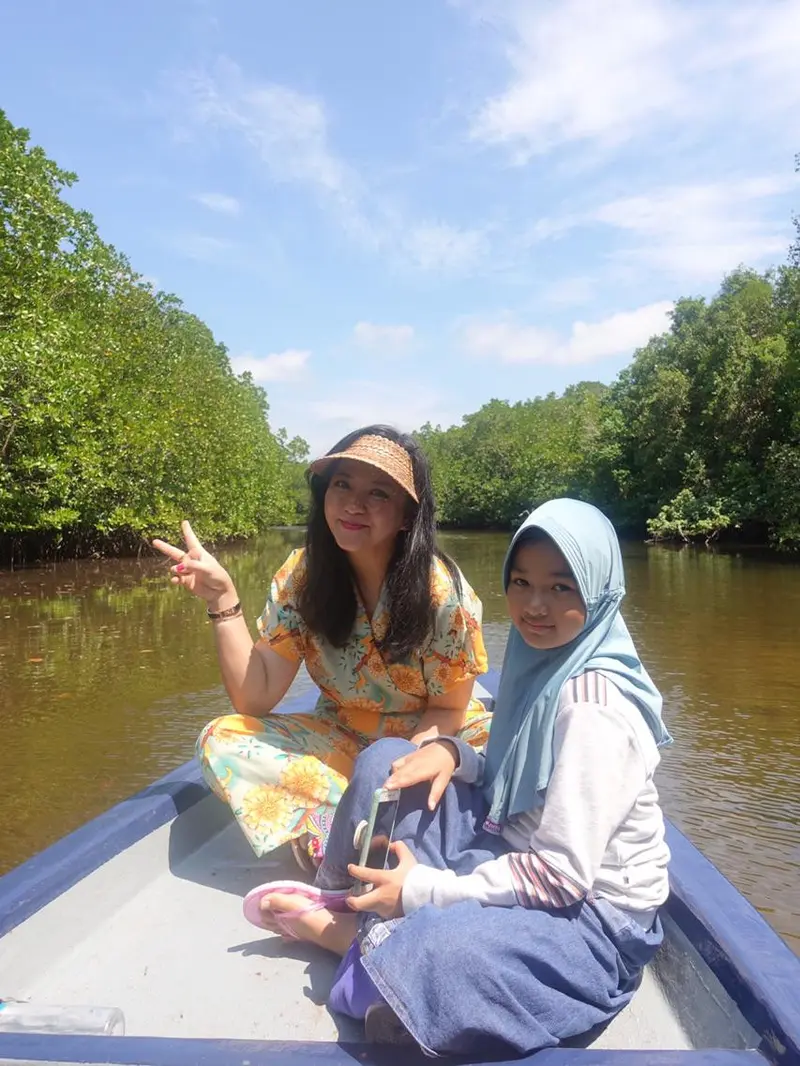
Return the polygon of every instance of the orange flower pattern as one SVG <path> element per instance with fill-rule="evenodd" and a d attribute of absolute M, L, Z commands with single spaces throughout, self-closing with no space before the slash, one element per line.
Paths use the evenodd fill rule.
<path fill-rule="evenodd" d="M 280 778 L 280 785 L 292 795 L 308 801 L 314 805 L 327 801 L 330 791 L 330 782 L 324 771 L 322 763 L 312 756 L 303 756 L 298 759 L 291 761 L 283 771 Z"/>
<path fill-rule="evenodd" d="M 384 736 L 412 737 L 431 697 L 445 694 L 461 682 L 479 676 L 488 668 L 481 630 L 482 605 L 463 576 L 460 597 L 445 566 L 436 559 L 430 585 L 436 608 L 434 628 L 426 648 L 404 662 L 387 663 L 378 644 L 388 625 L 388 611 L 380 598 L 371 622 L 360 602 L 351 638 L 344 648 L 335 648 L 306 629 L 295 603 L 306 574 L 303 549 L 293 552 L 274 576 L 266 606 L 258 621 L 259 637 L 290 661 L 302 662 L 321 693 L 314 713 L 305 715 L 272 714 L 263 719 L 233 714 L 216 719 L 205 728 L 198 739 L 197 754 L 210 788 L 228 803 L 256 854 L 261 856 L 288 841 L 309 833 L 322 835 L 348 782 L 356 756 L 374 740 Z M 460 736 L 478 749 L 486 743 L 491 717 L 477 698 L 472 700 Z"/>
<path fill-rule="evenodd" d="M 265 822 L 282 822 L 290 815 L 291 803 L 285 789 L 272 785 L 261 784 L 250 788 L 245 794 L 242 801 L 242 820 L 251 829 L 256 829 Z"/>

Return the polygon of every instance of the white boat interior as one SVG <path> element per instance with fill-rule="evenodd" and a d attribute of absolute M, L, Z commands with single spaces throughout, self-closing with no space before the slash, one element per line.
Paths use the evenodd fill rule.
<path fill-rule="evenodd" d="M 281 1041 L 363 1041 L 361 1025 L 331 1014 L 325 1006 L 337 960 L 321 950 L 257 931 L 242 918 L 241 899 L 250 888 L 265 881 L 299 875 L 287 847 L 263 860 L 256 860 L 226 807 L 209 793 L 181 813 L 109 859 L 0 939 L 0 988 L 5 996 L 51 1004 L 118 1006 L 124 1012 L 127 1036 L 191 1037 Z M 760 1040 L 679 928 L 666 918 L 667 938 L 632 1002 L 603 1032 L 588 1036 L 581 1046 L 622 1049 L 757 1048 Z"/>

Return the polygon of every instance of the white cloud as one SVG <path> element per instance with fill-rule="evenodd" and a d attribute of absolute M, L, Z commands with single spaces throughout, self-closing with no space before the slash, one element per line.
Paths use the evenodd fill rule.
<path fill-rule="evenodd" d="M 650 266 L 681 279 L 701 281 L 712 280 L 743 263 L 753 265 L 785 253 L 789 240 L 789 219 L 778 224 L 765 217 L 760 203 L 786 191 L 790 183 L 762 178 L 747 181 L 668 188 L 645 195 L 621 198 L 603 205 L 592 214 L 596 221 L 630 234 L 638 243 L 619 254 L 619 258 Z"/>
<path fill-rule="evenodd" d="M 669 313 L 674 305 L 670 302 L 658 302 L 630 311 L 618 312 L 594 323 L 575 321 L 567 337 L 560 336 L 556 331 L 535 326 L 518 324 L 512 317 L 490 320 L 473 320 L 464 324 L 461 331 L 462 342 L 468 354 L 483 359 L 493 359 L 508 364 L 573 365 L 589 364 L 611 357 L 629 355 L 655 335 L 664 332 L 669 326 Z"/>
<path fill-rule="evenodd" d="M 195 71 L 178 78 L 176 87 L 187 109 L 186 118 L 192 123 L 239 136 L 259 158 L 273 181 L 298 183 L 307 187 L 336 211 L 342 223 L 363 234 L 368 228 L 357 204 L 360 193 L 358 176 L 335 153 L 329 145 L 328 120 L 323 100 L 277 83 L 248 80 L 237 63 L 221 57 L 210 71 Z"/>
<path fill-rule="evenodd" d="M 193 200 L 212 211 L 223 214 L 232 215 L 239 215 L 241 208 L 239 201 L 235 198 L 224 194 L 212 193 L 201 193 L 192 195 Z"/>
<path fill-rule="evenodd" d="M 361 320 L 354 328 L 353 333 L 356 343 L 365 350 L 376 353 L 398 353 L 407 351 L 413 344 L 415 335 L 413 326 L 407 324 L 397 325 L 382 325 Z"/>
<path fill-rule="evenodd" d="M 562 357 L 559 361 L 584 364 L 615 356 L 628 354 L 645 344 L 653 336 L 664 332 L 670 325 L 669 314 L 675 305 L 670 301 L 661 301 L 627 312 L 619 312 L 594 323 L 574 322 L 568 339 L 561 349 Z"/>
<path fill-rule="evenodd" d="M 725 182 L 668 186 L 606 202 L 583 213 L 539 220 L 529 236 L 533 242 L 559 238 L 572 229 L 582 226 L 601 225 L 617 231 L 629 240 L 612 254 L 618 264 L 639 268 L 645 266 L 688 283 L 718 281 L 723 274 L 743 263 L 754 265 L 784 254 L 789 243 L 791 227 L 788 216 L 775 223 L 767 214 L 771 200 L 796 186 L 796 181 L 788 174 L 784 177 L 765 176 Z"/>
<path fill-rule="evenodd" d="M 627 140 L 640 125 L 659 112 L 673 111 L 686 105 L 683 91 L 664 59 L 664 50 L 681 36 L 682 17 L 672 22 L 656 0 L 617 0 L 603 5 L 592 0 L 559 0 L 554 4 L 513 4 L 500 21 L 506 36 L 506 56 L 512 71 L 510 82 L 504 91 L 485 102 L 474 122 L 473 136 L 490 144 L 509 144 L 520 162 L 566 142 L 596 139 L 612 144 Z"/>
<path fill-rule="evenodd" d="M 304 379 L 307 372 L 307 363 L 311 353 L 307 350 L 289 349 L 279 353 L 273 353 L 263 357 L 258 357 L 248 352 L 236 357 L 231 358 L 231 366 L 236 374 L 250 373 L 256 383 L 262 384 L 273 382 L 296 382 Z"/>
<path fill-rule="evenodd" d="M 487 0 L 480 12 L 500 29 L 510 76 L 504 88 L 486 100 L 475 115 L 471 136 L 487 144 L 507 146 L 518 164 L 563 145 L 582 144 L 608 150 L 640 137 L 653 137 L 664 122 L 696 128 L 711 119 L 742 119 L 793 114 L 800 102 L 800 7 L 795 0 L 741 0 L 689 5 L 678 0 L 546 0 L 534 4 L 528 0 Z"/>
<path fill-rule="evenodd" d="M 184 137 L 192 126 L 238 137 L 257 156 L 271 181 L 299 185 L 309 190 L 349 237 L 372 252 L 387 253 L 396 262 L 426 272 L 440 271 L 450 273 L 471 271 L 485 248 L 481 231 L 413 217 L 370 187 L 359 172 L 338 154 L 332 144 L 328 113 L 323 99 L 280 84 L 249 79 L 235 62 L 220 58 L 210 71 L 197 71 L 175 78 L 173 87 L 181 102 L 178 116 L 173 116 Z"/>

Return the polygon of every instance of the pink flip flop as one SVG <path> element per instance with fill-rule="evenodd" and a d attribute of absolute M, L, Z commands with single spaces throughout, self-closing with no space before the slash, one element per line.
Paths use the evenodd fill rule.
<path fill-rule="evenodd" d="M 243 903 L 244 917 L 252 924 L 264 930 L 260 905 L 263 899 L 271 894 L 299 895 L 308 901 L 308 905 L 301 910 L 292 912 L 273 912 L 273 916 L 283 935 L 293 939 L 299 939 L 293 925 L 297 919 L 309 913 L 325 908 L 337 912 L 348 912 L 346 899 L 352 894 L 351 890 L 325 890 L 301 882 L 283 880 L 263 884 L 251 890 L 245 897 Z"/>

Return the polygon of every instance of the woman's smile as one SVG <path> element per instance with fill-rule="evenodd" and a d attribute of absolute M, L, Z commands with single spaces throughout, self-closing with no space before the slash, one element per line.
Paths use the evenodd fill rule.
<path fill-rule="evenodd" d="M 382 471 L 359 460 L 341 459 L 337 463 L 324 496 L 324 511 L 328 526 L 341 550 L 350 553 L 376 552 L 380 555 L 390 555 L 397 537 L 405 521 L 409 498 L 407 493 Z"/>

